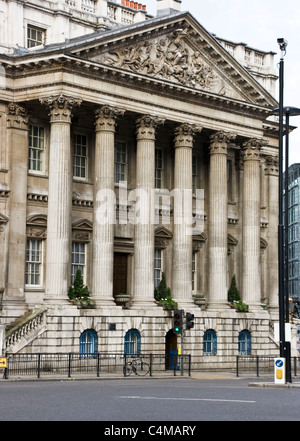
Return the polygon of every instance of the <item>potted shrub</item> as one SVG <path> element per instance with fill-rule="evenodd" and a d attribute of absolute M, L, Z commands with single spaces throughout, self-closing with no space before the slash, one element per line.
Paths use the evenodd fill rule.
<path fill-rule="evenodd" d="M 233 275 L 230 287 L 228 291 L 228 301 L 231 305 L 234 308 L 239 312 L 248 312 L 249 308 L 249 306 L 243 302 L 242 301 L 240 295 L 240 293 L 237 286 L 236 279 L 235 275 Z"/>
<path fill-rule="evenodd" d="M 170 288 L 168 287 L 167 287 L 165 275 L 166 274 L 162 273 L 162 277 L 160 282 L 157 288 L 155 288 L 154 293 L 154 297 L 158 304 L 164 307 L 164 309 L 170 310 L 175 309 L 178 307 L 178 303 L 173 300 Z"/>
<path fill-rule="evenodd" d="M 81 270 L 77 269 L 73 285 L 71 285 L 68 291 L 68 296 L 70 300 L 74 302 L 77 306 L 84 308 L 91 308 L 94 306 L 93 301 L 90 297 L 88 287 L 83 284 L 83 280 Z"/>

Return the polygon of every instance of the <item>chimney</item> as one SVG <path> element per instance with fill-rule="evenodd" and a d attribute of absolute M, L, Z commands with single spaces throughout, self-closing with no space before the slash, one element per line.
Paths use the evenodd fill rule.
<path fill-rule="evenodd" d="M 181 6 L 182 0 L 156 0 L 157 2 L 157 16 L 168 15 L 181 11 Z"/>

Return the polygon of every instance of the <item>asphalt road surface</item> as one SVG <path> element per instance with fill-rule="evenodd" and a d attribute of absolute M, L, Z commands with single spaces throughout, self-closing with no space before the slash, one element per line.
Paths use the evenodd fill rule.
<path fill-rule="evenodd" d="M 176 430 L 190 430 L 189 435 L 196 435 L 196 426 L 185 423 L 196 421 L 300 421 L 300 389 L 263 388 L 249 387 L 251 380 L 243 378 L 219 379 L 176 378 L 172 379 L 124 379 L 102 380 L 24 381 L 0 381 L 0 421 L 103 421 L 102 431 L 107 430 L 106 435 L 124 435 L 124 433 L 109 433 L 124 427 L 134 429 L 134 422 L 144 421 L 144 433 L 151 435 L 163 435 L 155 432 L 156 428 L 163 431 Z M 138 433 L 128 431 L 125 435 L 138 439 Z M 163 422 L 154 426 L 152 422 Z M 110 422 L 120 422 L 119 426 Z M 147 433 L 150 429 L 154 433 Z M 191 433 L 194 426 L 195 432 Z"/>

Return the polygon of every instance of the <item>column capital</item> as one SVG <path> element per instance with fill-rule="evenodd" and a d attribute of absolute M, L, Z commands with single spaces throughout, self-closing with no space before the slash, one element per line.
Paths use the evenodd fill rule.
<path fill-rule="evenodd" d="M 210 147 L 209 145 L 210 154 L 227 154 L 228 150 L 228 144 L 236 139 L 236 135 L 234 134 L 229 133 L 221 131 L 220 131 L 215 133 L 210 136 Z"/>
<path fill-rule="evenodd" d="M 53 96 L 45 98 L 40 98 L 40 103 L 47 106 L 50 110 L 50 122 L 58 122 L 71 123 L 71 118 L 72 114 L 71 113 L 73 108 L 81 105 L 82 100 L 71 98 L 73 97 L 67 97 L 62 94 L 53 97 Z"/>
<path fill-rule="evenodd" d="M 95 113 L 95 130 L 98 131 L 115 131 L 115 127 L 116 121 L 117 118 L 124 115 L 126 109 L 116 108 L 106 105 L 104 105 L 95 110 L 94 115 Z"/>
<path fill-rule="evenodd" d="M 277 156 L 268 155 L 265 159 L 265 166 L 266 166 L 265 170 L 265 174 L 267 175 L 278 176 L 279 172 L 279 159 Z"/>
<path fill-rule="evenodd" d="M 165 121 L 165 119 L 156 116 L 150 115 L 143 115 L 143 116 L 137 119 L 136 122 L 137 134 L 137 138 L 138 140 L 145 139 L 149 139 L 153 140 L 155 139 L 156 129 L 159 125 L 163 125 Z"/>
<path fill-rule="evenodd" d="M 261 139 L 256 138 L 252 138 L 243 143 L 243 160 L 245 161 L 250 160 L 254 160 L 259 161 L 260 159 L 261 153 L 261 149 L 263 146 L 268 144 L 268 141 Z"/>
<path fill-rule="evenodd" d="M 26 108 L 19 105 L 15 103 L 11 103 L 8 105 L 7 118 L 7 127 L 10 128 L 14 128 L 24 130 L 28 130 L 28 113 Z"/>
<path fill-rule="evenodd" d="M 193 147 L 194 136 L 202 131 L 202 127 L 198 126 L 194 125 L 196 124 L 183 123 L 175 129 L 174 133 L 175 135 L 175 148 L 178 147 Z"/>

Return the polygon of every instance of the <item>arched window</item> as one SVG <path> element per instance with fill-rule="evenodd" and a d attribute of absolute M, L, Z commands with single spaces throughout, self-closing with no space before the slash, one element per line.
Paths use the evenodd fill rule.
<path fill-rule="evenodd" d="M 217 336 L 215 331 L 211 329 L 210 329 L 206 331 L 203 338 L 203 355 L 216 355 L 217 353 Z"/>
<path fill-rule="evenodd" d="M 239 333 L 238 342 L 238 351 L 239 355 L 251 355 L 251 335 L 249 331 L 248 330 L 244 330 Z"/>
<path fill-rule="evenodd" d="M 139 355 L 141 351 L 141 337 L 139 331 L 135 329 L 131 329 L 125 334 L 125 338 L 124 353 L 128 355 Z"/>
<path fill-rule="evenodd" d="M 80 336 L 80 355 L 89 356 L 93 356 L 97 354 L 98 352 L 98 337 L 96 331 L 92 329 L 86 329 Z"/>

